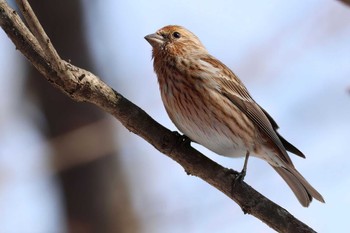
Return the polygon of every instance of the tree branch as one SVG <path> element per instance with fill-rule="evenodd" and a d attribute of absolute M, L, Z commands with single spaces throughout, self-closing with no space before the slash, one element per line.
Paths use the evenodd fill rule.
<path fill-rule="evenodd" d="M 17 1 L 22 12 L 31 30 L 27 28 L 18 15 L 4 0 L 0 0 L 0 25 L 19 51 L 28 59 L 49 82 L 76 101 L 85 101 L 93 104 L 117 118 L 127 129 L 143 138 L 157 149 L 180 164 L 187 173 L 198 177 L 215 187 L 237 203 L 245 213 L 251 214 L 264 222 L 269 226 L 279 232 L 316 232 L 294 217 L 286 210 L 271 201 L 259 193 L 244 182 L 234 182 L 234 178 L 232 171 L 209 159 L 186 143 L 181 143 L 182 139 L 179 135 L 170 131 L 151 118 L 148 114 L 107 85 L 92 73 L 60 59 L 46 34 L 37 20 L 27 1 Z"/>
<path fill-rule="evenodd" d="M 337 0 L 341 2 L 342 2 L 348 6 L 350 6 L 350 0 Z"/>

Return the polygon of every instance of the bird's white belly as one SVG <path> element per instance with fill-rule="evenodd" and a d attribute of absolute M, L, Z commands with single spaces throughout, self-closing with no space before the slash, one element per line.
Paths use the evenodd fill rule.
<path fill-rule="evenodd" d="M 251 150 L 253 148 L 247 148 L 242 139 L 233 135 L 228 126 L 227 126 L 220 122 L 216 119 L 211 119 L 201 120 L 197 118 L 195 119 L 187 119 L 189 118 L 180 114 L 176 114 L 173 120 L 178 129 L 192 140 L 200 144 L 216 153 L 224 156 L 233 157 L 245 157 L 247 150 Z M 210 122 L 210 124 L 207 123 Z"/>

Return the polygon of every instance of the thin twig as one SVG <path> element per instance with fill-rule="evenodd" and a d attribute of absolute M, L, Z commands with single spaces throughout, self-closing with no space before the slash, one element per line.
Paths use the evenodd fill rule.
<path fill-rule="evenodd" d="M 30 30 L 34 36 L 38 41 L 42 49 L 44 50 L 48 60 L 50 61 L 51 65 L 53 65 L 56 70 L 64 70 L 60 62 L 59 62 L 61 59 L 51 42 L 45 31 L 41 25 L 27 0 L 16 0 L 16 2 L 23 15 L 24 18 L 27 23 Z"/>
<path fill-rule="evenodd" d="M 21 19 L 15 11 L 13 11 L 11 15 L 8 15 L 9 19 L 10 20 L 18 25 L 22 30 L 21 32 L 23 36 L 23 38 L 26 38 L 31 48 L 35 50 L 36 52 L 40 54 L 41 57 L 45 57 L 45 55 L 38 41 L 31 32 L 27 28 Z M 5 4 L 7 3 L 3 0 L 0 0 L 0 4 Z M 9 22 L 3 21 L 4 22 L 1 22 L 5 24 Z M 1 21 L 3 19 L 1 18 L 0 18 Z"/>

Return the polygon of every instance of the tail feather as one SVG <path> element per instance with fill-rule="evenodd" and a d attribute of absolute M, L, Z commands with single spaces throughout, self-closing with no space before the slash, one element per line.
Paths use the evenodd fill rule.
<path fill-rule="evenodd" d="M 313 188 L 299 172 L 295 169 L 291 167 L 290 168 L 280 167 L 276 167 L 271 165 L 281 177 L 285 180 L 288 185 L 292 190 L 301 204 L 305 207 L 308 207 L 312 200 L 314 198 L 321 202 L 325 202 L 321 194 Z"/>

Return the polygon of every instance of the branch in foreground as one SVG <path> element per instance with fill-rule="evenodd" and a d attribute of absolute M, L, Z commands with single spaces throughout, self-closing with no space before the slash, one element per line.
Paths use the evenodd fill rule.
<path fill-rule="evenodd" d="M 95 75 L 83 69 L 76 67 L 69 63 L 62 60 L 50 60 L 56 52 L 52 46 L 48 46 L 49 40 L 43 40 L 38 38 L 37 31 L 32 29 L 35 36 L 29 30 L 21 20 L 15 11 L 10 8 L 4 0 L 0 0 L 0 25 L 13 42 L 18 50 L 28 59 L 49 82 L 76 101 L 84 101 L 94 104 L 115 117 L 129 130 L 143 138 L 151 144 L 158 150 L 171 158 L 180 164 L 185 170 L 189 174 L 199 177 L 219 190 L 236 202 L 242 209 L 244 213 L 248 213 L 258 218 L 274 229 L 279 232 L 316 232 L 301 222 L 284 209 L 271 201 L 256 191 L 244 182 L 237 182 L 232 186 L 235 178 L 229 170 L 211 160 L 187 144 L 178 142 L 182 140 L 177 134 L 173 133 L 155 121 L 146 113 L 103 82 Z M 31 17 L 25 17 L 26 21 L 34 20 L 35 14 L 31 12 Z M 22 1 L 23 6 L 29 3 Z M 29 7 L 25 11 L 32 11 Z M 27 22 L 30 26 L 34 22 Z M 44 34 L 39 36 L 46 38 Z"/>

